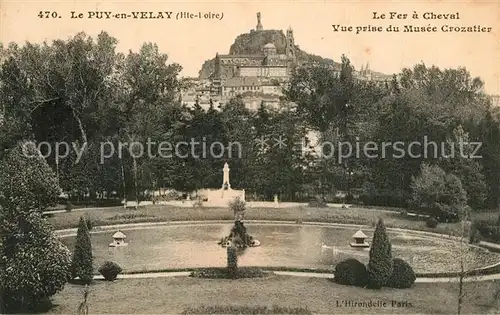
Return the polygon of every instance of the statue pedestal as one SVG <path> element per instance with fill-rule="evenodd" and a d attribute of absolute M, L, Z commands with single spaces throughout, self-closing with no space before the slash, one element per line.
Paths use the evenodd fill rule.
<path fill-rule="evenodd" d="M 211 206 L 224 207 L 229 207 L 229 202 L 237 198 L 245 202 L 245 190 L 223 189 L 217 190 L 209 190 L 205 191 L 204 195 L 206 196 L 207 200 L 205 205 Z"/>
<path fill-rule="evenodd" d="M 238 190 L 232 189 L 229 180 L 229 173 L 230 169 L 228 163 L 224 164 L 223 172 L 222 189 L 207 189 L 199 190 L 198 193 L 202 198 L 202 199 L 206 199 L 205 205 L 215 207 L 229 207 L 229 202 L 233 201 L 234 199 L 238 198 L 243 201 L 245 201 L 245 190 Z"/>

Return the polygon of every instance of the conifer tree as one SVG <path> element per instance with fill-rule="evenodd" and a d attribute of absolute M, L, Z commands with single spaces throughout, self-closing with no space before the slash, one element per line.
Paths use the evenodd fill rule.
<path fill-rule="evenodd" d="M 91 282 L 93 278 L 93 266 L 92 247 L 90 235 L 87 224 L 86 219 L 82 216 L 80 219 L 77 234 L 75 246 L 73 256 L 72 266 L 73 278 L 79 277 L 82 282 L 87 284 Z"/>
<path fill-rule="evenodd" d="M 369 277 L 368 286 L 369 288 L 378 289 L 385 285 L 389 280 L 391 276 L 393 267 L 393 262 L 391 244 L 386 233 L 386 229 L 383 221 L 380 217 L 375 230 L 369 255 L 368 271 Z"/>
<path fill-rule="evenodd" d="M 227 264 L 228 274 L 229 274 L 231 278 L 236 278 L 237 271 L 238 267 L 237 268 L 238 262 L 238 260 L 236 248 L 232 243 L 232 245 L 227 247 Z"/>

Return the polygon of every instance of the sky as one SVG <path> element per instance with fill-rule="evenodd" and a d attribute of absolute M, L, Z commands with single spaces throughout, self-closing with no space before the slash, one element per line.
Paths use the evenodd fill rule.
<path fill-rule="evenodd" d="M 119 40 L 118 50 L 126 52 L 130 49 L 136 52 L 143 42 L 156 42 L 161 51 L 168 54 L 170 60 L 183 66 L 183 76 L 197 76 L 203 62 L 214 57 L 216 53 L 227 53 L 236 36 L 254 29 L 257 23 L 256 13 L 261 12 L 263 28 L 285 30 L 291 26 L 294 31 L 295 43 L 307 52 L 340 61 L 341 54 L 345 54 L 357 69 L 369 62 L 371 70 L 390 74 L 422 62 L 442 68 L 466 67 L 472 75 L 481 77 L 485 83 L 485 92 L 492 94 L 500 94 L 500 1 L 403 1 L 302 1 L 182 1 L 117 1 L 103 0 L 99 2 L 87 1 L 22 1 L 0 0 L 0 42 L 5 43 L 41 42 L 45 40 L 66 39 L 82 31 L 93 37 L 103 30 Z M 89 12 L 98 11 L 132 14 L 139 11 L 173 12 L 171 19 L 88 19 Z M 491 32 L 444 32 L 440 29 L 444 25 L 463 27 L 478 25 L 486 28 L 491 27 Z M 175 19 L 182 12 L 196 14 L 216 13 L 224 16 L 220 19 Z M 436 27 L 438 31 L 421 33 L 402 32 L 404 25 Z M 448 17 L 458 14 L 459 19 L 424 19 L 424 13 L 441 14 Z M 382 32 L 366 31 L 356 35 L 356 27 L 382 27 Z M 38 18 L 40 11 L 57 12 L 57 18 Z M 335 32 L 332 25 L 353 26 L 353 31 Z M 84 18 L 70 19 L 71 11 L 83 14 Z M 387 32 L 387 26 L 399 26 L 401 32 Z M 390 11 L 401 15 L 391 19 Z M 385 13 L 385 18 L 374 19 L 375 11 L 378 18 Z M 415 12 L 418 18 L 412 18 Z"/>

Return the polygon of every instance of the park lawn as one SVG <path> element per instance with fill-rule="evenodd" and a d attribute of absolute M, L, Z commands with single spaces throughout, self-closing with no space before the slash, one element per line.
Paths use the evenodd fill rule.
<path fill-rule="evenodd" d="M 427 227 L 424 221 L 406 218 L 396 211 L 389 211 L 354 207 L 346 209 L 338 208 L 320 208 L 297 207 L 293 208 L 249 208 L 245 214 L 245 220 L 273 220 L 294 221 L 298 220 L 307 221 L 333 223 L 356 224 L 374 226 L 378 218 L 383 218 L 386 227 L 402 228 L 449 234 L 459 229 L 460 223 L 443 223 L 434 228 Z M 104 208 L 93 210 L 81 210 L 54 214 L 49 218 L 55 229 L 76 228 L 80 217 L 84 215 L 93 221 L 94 226 L 130 223 L 174 221 L 231 220 L 235 218 L 229 208 L 183 208 L 159 205 L 141 207 L 137 210 L 133 209 L 125 209 L 121 207 Z"/>
<path fill-rule="evenodd" d="M 188 308 L 233 306 L 266 307 L 277 306 L 291 308 L 306 307 L 315 314 L 361 314 L 365 313 L 390 314 L 447 314 L 456 313 L 456 305 L 458 285 L 449 283 L 416 283 L 412 289 L 393 289 L 371 290 L 334 284 L 328 279 L 281 276 L 274 275 L 267 278 L 231 280 L 207 279 L 199 279 L 183 277 L 142 279 L 119 279 L 114 282 L 96 281 L 91 287 L 92 291 L 89 300 L 89 314 L 179 314 Z M 498 314 L 499 310 L 493 295 L 500 287 L 500 282 L 489 282 L 466 283 L 467 296 L 463 308 L 463 314 Z M 63 291 L 57 294 L 53 299 L 54 307 L 47 313 L 52 314 L 74 314 L 83 296 L 81 286 L 68 284 Z M 358 302 L 385 301 L 390 305 L 392 301 L 408 302 L 411 306 L 400 308 L 396 307 L 376 308 L 339 308 L 336 301 L 349 300 Z"/>

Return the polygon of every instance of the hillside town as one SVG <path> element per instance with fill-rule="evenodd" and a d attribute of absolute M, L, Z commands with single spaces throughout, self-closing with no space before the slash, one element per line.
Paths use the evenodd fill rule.
<path fill-rule="evenodd" d="M 298 58 L 293 29 L 289 27 L 286 31 L 286 41 L 284 53 L 278 52 L 275 43 L 271 42 L 266 43 L 261 47 L 260 52 L 252 54 L 228 54 L 216 53 L 214 70 L 209 77 L 204 79 L 196 78 L 189 78 L 190 84 L 182 92 L 182 103 L 189 107 L 193 106 L 197 103 L 203 108 L 207 109 L 211 104 L 216 108 L 226 103 L 232 98 L 238 95 L 242 97 L 246 107 L 251 110 L 256 110 L 262 105 L 278 108 L 283 87 L 288 81 L 295 67 L 315 66 L 318 62 L 304 61 Z M 368 62 L 358 70 L 354 72 L 355 77 L 362 80 L 371 80 L 381 84 L 384 84 L 392 79 L 393 75 L 379 73 L 371 70 Z M 257 24 L 255 29 L 250 30 L 250 35 L 264 31 L 260 11 L 257 15 Z M 332 70 L 340 74 L 340 63 L 330 64 Z"/>

